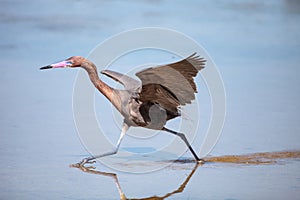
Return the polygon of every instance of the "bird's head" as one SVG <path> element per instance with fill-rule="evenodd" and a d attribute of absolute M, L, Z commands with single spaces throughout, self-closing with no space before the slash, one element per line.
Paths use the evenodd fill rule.
<path fill-rule="evenodd" d="M 86 59 L 80 56 L 73 56 L 69 58 L 62 61 L 51 64 L 40 68 L 41 70 L 55 68 L 65 68 L 69 67 L 70 68 L 81 67 L 83 63 L 84 63 Z"/>

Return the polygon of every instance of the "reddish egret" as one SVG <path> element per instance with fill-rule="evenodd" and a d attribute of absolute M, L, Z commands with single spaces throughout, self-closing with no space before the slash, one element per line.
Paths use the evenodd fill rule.
<path fill-rule="evenodd" d="M 148 68 L 136 73 L 141 82 L 126 75 L 121 74 L 117 72 L 106 70 L 100 72 L 106 75 L 123 85 L 125 89 L 121 90 L 115 89 L 109 86 L 99 79 L 96 66 L 90 61 L 85 58 L 78 56 L 71 57 L 63 61 L 39 68 L 42 70 L 51 68 L 80 67 L 86 70 L 93 84 L 116 108 L 124 117 L 122 130 L 118 141 L 115 150 L 99 155 L 85 158 L 78 164 L 82 166 L 86 163 L 93 163 L 94 159 L 110 155 L 116 154 L 119 148 L 121 142 L 126 132 L 130 126 L 141 127 L 157 130 L 162 130 L 173 134 L 180 137 L 187 146 L 196 160 L 199 162 L 204 162 L 197 155 L 183 133 L 177 132 L 164 127 L 167 121 L 180 116 L 180 107 L 192 102 L 195 98 L 194 93 L 198 92 L 195 85 L 194 78 L 200 70 L 204 68 L 206 61 L 195 53 L 185 59 L 177 62 L 165 65 Z"/>

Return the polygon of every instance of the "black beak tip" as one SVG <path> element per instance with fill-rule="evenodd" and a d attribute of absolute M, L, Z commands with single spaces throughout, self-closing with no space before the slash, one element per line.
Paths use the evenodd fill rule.
<path fill-rule="evenodd" d="M 49 69 L 51 69 L 53 67 L 49 65 L 47 66 L 41 67 L 40 70 Z"/>

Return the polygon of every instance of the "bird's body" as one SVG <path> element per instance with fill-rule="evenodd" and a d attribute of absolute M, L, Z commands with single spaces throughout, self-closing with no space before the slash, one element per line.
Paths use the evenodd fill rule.
<path fill-rule="evenodd" d="M 188 146 L 196 160 L 200 160 L 192 148 L 183 134 L 165 128 L 166 122 L 181 115 L 180 111 L 180 107 L 190 103 L 195 99 L 196 87 L 193 79 L 200 70 L 204 68 L 205 60 L 194 54 L 187 58 L 175 63 L 149 68 L 136 73 L 141 81 L 135 79 L 117 72 L 106 70 L 100 72 L 124 85 L 124 90 L 115 89 L 107 85 L 99 78 L 96 67 L 91 61 L 79 56 L 74 56 L 69 58 L 64 61 L 43 67 L 41 69 L 69 67 L 83 67 L 87 72 L 93 85 L 111 102 L 124 118 L 123 129 L 115 150 L 101 155 L 87 158 L 80 163 L 82 165 L 96 158 L 110 155 L 116 153 L 123 137 L 130 126 L 141 127 L 158 130 L 163 130 L 179 136 Z"/>

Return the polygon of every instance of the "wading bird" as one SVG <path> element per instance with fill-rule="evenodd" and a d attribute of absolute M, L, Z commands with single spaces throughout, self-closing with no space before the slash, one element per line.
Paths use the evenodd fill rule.
<path fill-rule="evenodd" d="M 180 108 L 195 99 L 195 94 L 197 91 L 194 78 L 200 70 L 204 68 L 206 61 L 195 53 L 185 59 L 174 63 L 148 68 L 136 73 L 141 82 L 126 75 L 121 74 L 117 72 L 106 70 L 100 72 L 120 83 L 124 86 L 124 90 L 115 89 L 109 86 L 99 79 L 96 66 L 92 62 L 85 58 L 78 56 L 71 57 L 63 61 L 42 67 L 39 69 L 62 68 L 69 67 L 73 68 L 77 67 L 81 67 L 86 70 L 93 85 L 111 102 L 124 118 L 122 130 L 116 146 L 115 150 L 99 155 L 85 158 L 78 164 L 82 166 L 86 163 L 93 163 L 95 159 L 117 153 L 122 140 L 127 131 L 130 126 L 141 127 L 157 130 L 162 130 L 173 134 L 180 137 L 187 146 L 198 163 L 204 161 L 197 156 L 184 134 L 169 129 L 165 127 L 166 121 L 181 116 Z"/>

